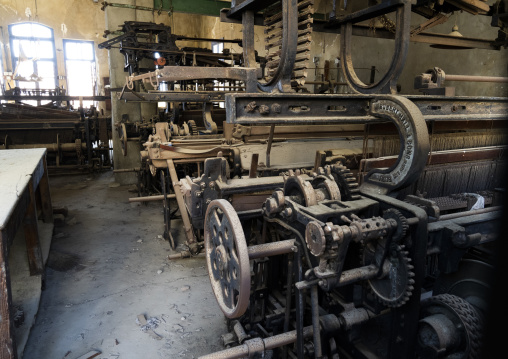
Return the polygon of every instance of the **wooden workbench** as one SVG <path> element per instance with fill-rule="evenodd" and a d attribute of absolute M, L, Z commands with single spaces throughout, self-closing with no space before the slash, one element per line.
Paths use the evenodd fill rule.
<path fill-rule="evenodd" d="M 53 218 L 46 162 L 46 149 L 13 149 L 11 150 L 0 150 L 0 289 L 0 359 L 18 358 L 15 336 L 12 308 L 12 297 L 9 266 L 9 250 L 18 231 L 22 225 L 25 239 L 30 276 L 40 275 L 44 283 L 44 264 L 39 237 L 38 224 L 38 215 L 40 211 L 43 222 L 53 222 Z"/>

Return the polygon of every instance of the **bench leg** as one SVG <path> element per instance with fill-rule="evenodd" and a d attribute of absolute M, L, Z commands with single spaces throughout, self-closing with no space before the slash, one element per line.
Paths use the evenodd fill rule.
<path fill-rule="evenodd" d="M 9 239 L 5 233 L 0 232 L 0 358 L 4 359 L 13 359 L 17 358 L 17 349 L 14 337 L 14 325 L 11 311 L 12 305 L 12 300 L 9 269 L 8 262 L 8 252 L 7 247 L 9 244 Z"/>
<path fill-rule="evenodd" d="M 46 223 L 53 223 L 53 213 L 50 192 L 47 165 L 45 156 L 43 160 L 44 168 L 44 173 L 39 183 L 38 190 L 39 188 L 40 199 L 42 214 L 42 220 Z"/>

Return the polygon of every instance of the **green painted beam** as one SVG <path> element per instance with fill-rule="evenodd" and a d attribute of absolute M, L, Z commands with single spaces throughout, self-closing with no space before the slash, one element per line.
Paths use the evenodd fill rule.
<path fill-rule="evenodd" d="M 231 3 L 226 1 L 206 0 L 154 0 L 154 9 L 161 9 L 164 11 L 170 11 L 177 12 L 198 14 L 203 15 L 214 16 L 218 17 L 220 14 L 220 10 L 224 8 L 231 8 Z"/>
<path fill-rule="evenodd" d="M 208 0 L 154 0 L 154 9 L 170 12 L 176 12 L 196 14 L 220 17 L 220 10 L 225 8 L 229 9 L 231 6 L 231 2 L 226 1 Z M 313 16 L 315 20 L 325 20 L 326 16 L 324 14 L 316 13 Z"/>

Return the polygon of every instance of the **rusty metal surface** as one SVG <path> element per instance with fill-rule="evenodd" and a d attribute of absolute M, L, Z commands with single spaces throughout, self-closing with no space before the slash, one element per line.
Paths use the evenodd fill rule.
<path fill-rule="evenodd" d="M 371 6 L 365 9 L 338 19 L 341 26 L 340 56 L 341 60 L 341 68 L 349 85 L 355 92 L 364 94 L 381 93 L 386 93 L 397 94 L 396 84 L 399 77 L 403 70 L 409 47 L 411 16 L 411 6 L 413 1 L 409 0 L 400 0 L 396 1 L 384 1 L 377 5 Z M 352 58 L 352 42 L 353 23 L 376 17 L 380 15 L 385 15 L 395 9 L 396 13 L 395 48 L 391 63 L 387 71 L 379 81 L 373 84 L 365 84 L 359 79 L 354 70 Z"/>

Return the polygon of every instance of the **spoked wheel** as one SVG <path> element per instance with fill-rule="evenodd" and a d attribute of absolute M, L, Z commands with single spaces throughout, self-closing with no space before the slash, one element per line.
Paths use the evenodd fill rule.
<path fill-rule="evenodd" d="M 245 237 L 239 217 L 230 203 L 223 199 L 217 199 L 210 203 L 206 212 L 204 232 L 205 249 L 208 271 L 213 290 L 219 305 L 226 317 L 231 318 L 237 318 L 245 313 L 249 303 L 250 289 L 250 269 L 248 252 Z"/>
<path fill-rule="evenodd" d="M 167 196 L 168 192 L 168 187 L 164 170 L 159 173 L 161 173 L 161 184 L 162 192 L 164 197 L 163 201 L 164 223 L 164 232 L 163 237 L 168 240 L 172 249 L 175 249 L 176 247 L 173 237 L 171 233 L 171 219 L 172 215 L 170 212 L 170 205 L 169 200 Z"/>

